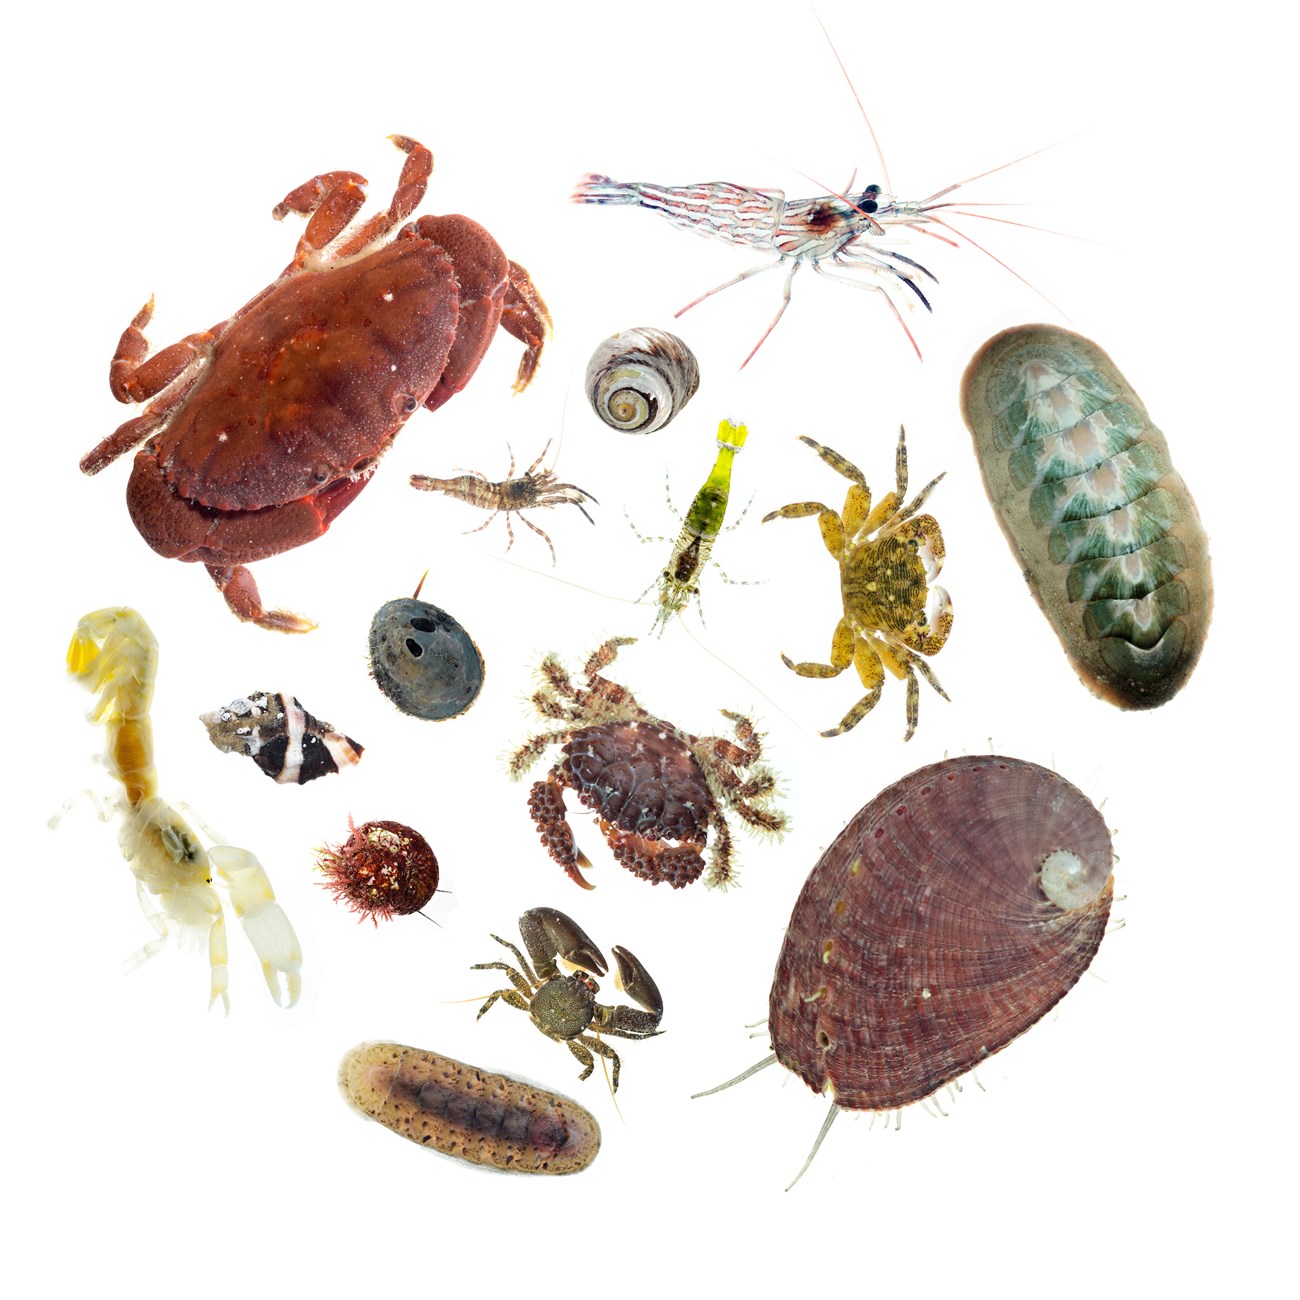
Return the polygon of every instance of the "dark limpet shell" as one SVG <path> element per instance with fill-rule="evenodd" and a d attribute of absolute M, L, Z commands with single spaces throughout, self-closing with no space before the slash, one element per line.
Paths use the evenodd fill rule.
<path fill-rule="evenodd" d="M 471 637 L 457 620 L 442 609 L 413 597 L 391 601 L 382 606 L 373 618 L 369 639 L 371 671 L 378 686 L 404 713 L 428 720 L 444 720 L 458 716 L 472 706 L 482 687 L 485 670 L 482 655 Z"/>

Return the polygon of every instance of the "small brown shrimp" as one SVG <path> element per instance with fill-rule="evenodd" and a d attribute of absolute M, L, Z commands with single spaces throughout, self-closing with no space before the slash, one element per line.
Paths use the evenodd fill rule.
<path fill-rule="evenodd" d="M 499 513 L 504 512 L 509 541 L 507 551 L 514 545 L 514 539 L 510 516 L 516 513 L 526 525 L 545 540 L 551 552 L 553 565 L 557 562 L 555 549 L 548 534 L 524 515 L 522 511 L 538 508 L 550 508 L 563 504 L 574 504 L 591 524 L 595 523 L 584 507 L 584 500 L 599 504 L 594 496 L 573 484 L 558 482 L 551 468 L 535 473 L 549 450 L 552 439 L 548 441 L 542 452 L 522 476 L 514 477 L 515 459 L 509 444 L 510 466 L 506 480 L 494 482 L 478 471 L 468 471 L 453 479 L 443 479 L 422 475 L 411 475 L 411 486 L 420 490 L 441 492 L 492 513 L 485 522 L 469 532 L 484 530 Z"/>

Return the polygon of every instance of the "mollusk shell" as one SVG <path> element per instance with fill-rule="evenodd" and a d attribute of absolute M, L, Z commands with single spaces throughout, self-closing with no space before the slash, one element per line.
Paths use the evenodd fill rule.
<path fill-rule="evenodd" d="M 1042 767 L 1010 757 L 957 757 L 919 769 L 882 792 L 853 818 L 813 868 L 793 911 L 771 991 L 769 1026 L 777 1059 L 819 1093 L 828 1090 L 841 1108 L 889 1110 L 924 1098 L 1005 1046 L 1050 1010 L 1088 968 L 1104 933 L 1112 900 L 1111 837 L 1099 812 L 1075 786 Z"/>
<path fill-rule="evenodd" d="M 622 330 L 600 344 L 589 361 L 585 379 L 586 392 L 593 409 L 604 423 L 624 433 L 647 434 L 665 426 L 681 411 L 699 387 L 699 365 L 693 353 L 680 338 L 651 326 Z"/>
<path fill-rule="evenodd" d="M 441 721 L 461 715 L 475 702 L 484 682 L 485 671 L 484 658 L 470 635 L 453 616 L 433 605 L 413 597 L 389 601 L 377 611 L 371 625 L 369 643 L 372 675 L 380 689 L 406 714 L 428 720 Z"/>
<path fill-rule="evenodd" d="M 252 758 L 257 767 L 279 784 L 305 783 L 358 763 L 365 747 L 304 710 L 297 698 L 287 693 L 256 692 L 234 700 L 220 709 L 199 715 L 213 744 L 223 752 L 241 753 Z"/>
<path fill-rule="evenodd" d="M 967 366 L 961 400 L 991 502 L 1035 596 L 1046 613 L 1082 680 L 1098 695 L 1123 708 L 1151 708 L 1165 703 L 1184 685 L 1197 662 L 1211 617 L 1212 593 L 1207 541 L 1192 497 L 1171 463 L 1167 442 L 1107 353 L 1080 335 L 1044 324 L 1009 329 L 987 341 Z"/>
<path fill-rule="evenodd" d="M 560 1174 L 577 1172 L 591 1163 L 601 1146 L 598 1121 L 580 1104 L 501 1074 L 494 1074 L 438 1054 L 389 1042 L 370 1042 L 351 1049 L 340 1065 L 339 1086 L 353 1108 L 414 1142 L 468 1162 L 523 1173 Z"/>

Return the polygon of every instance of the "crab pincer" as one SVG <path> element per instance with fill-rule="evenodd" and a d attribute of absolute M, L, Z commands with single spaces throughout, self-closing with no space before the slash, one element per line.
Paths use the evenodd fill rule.
<path fill-rule="evenodd" d="M 643 1008 L 603 1005 L 595 1000 L 600 987 L 593 975 L 605 975 L 609 964 L 589 936 L 571 918 L 553 908 L 541 907 L 524 912 L 518 925 L 532 964 L 514 943 L 494 934 L 493 938 L 515 956 L 518 968 L 502 960 L 476 964 L 470 968 L 502 970 L 514 987 L 491 992 L 478 1013 L 480 1018 L 499 1000 L 528 1013 L 535 1027 L 548 1037 L 564 1043 L 584 1067 L 579 1079 L 587 1079 L 594 1069 L 594 1053 L 612 1061 L 611 1090 L 619 1088 L 620 1058 L 601 1036 L 640 1039 L 658 1035 L 664 1006 L 658 987 L 637 958 L 623 947 L 613 948 L 618 970 L 618 984 Z M 557 965 L 559 958 L 580 968 L 574 973 L 562 976 Z"/>

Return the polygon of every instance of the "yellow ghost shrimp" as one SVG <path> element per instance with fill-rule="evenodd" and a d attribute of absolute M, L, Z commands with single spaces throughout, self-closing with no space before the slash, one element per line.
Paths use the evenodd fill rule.
<path fill-rule="evenodd" d="M 104 760 L 108 772 L 123 785 L 123 796 L 113 802 L 123 821 L 118 841 L 136 879 L 141 908 L 159 935 L 136 954 L 132 965 L 140 965 L 158 952 L 171 935 L 188 931 L 206 937 L 211 969 L 210 1006 L 219 998 L 228 1013 L 227 945 L 222 900 L 213 887 L 213 874 L 221 881 L 259 959 L 271 995 L 280 1006 L 293 1007 L 301 993 L 301 951 L 292 926 L 276 900 L 263 866 L 250 851 L 219 843 L 206 850 L 189 824 L 158 795 L 149 713 L 157 667 L 158 644 L 143 616 L 128 607 L 100 609 L 81 618 L 67 652 L 67 669 L 99 696 L 87 718 L 106 726 L 108 737 Z"/>

